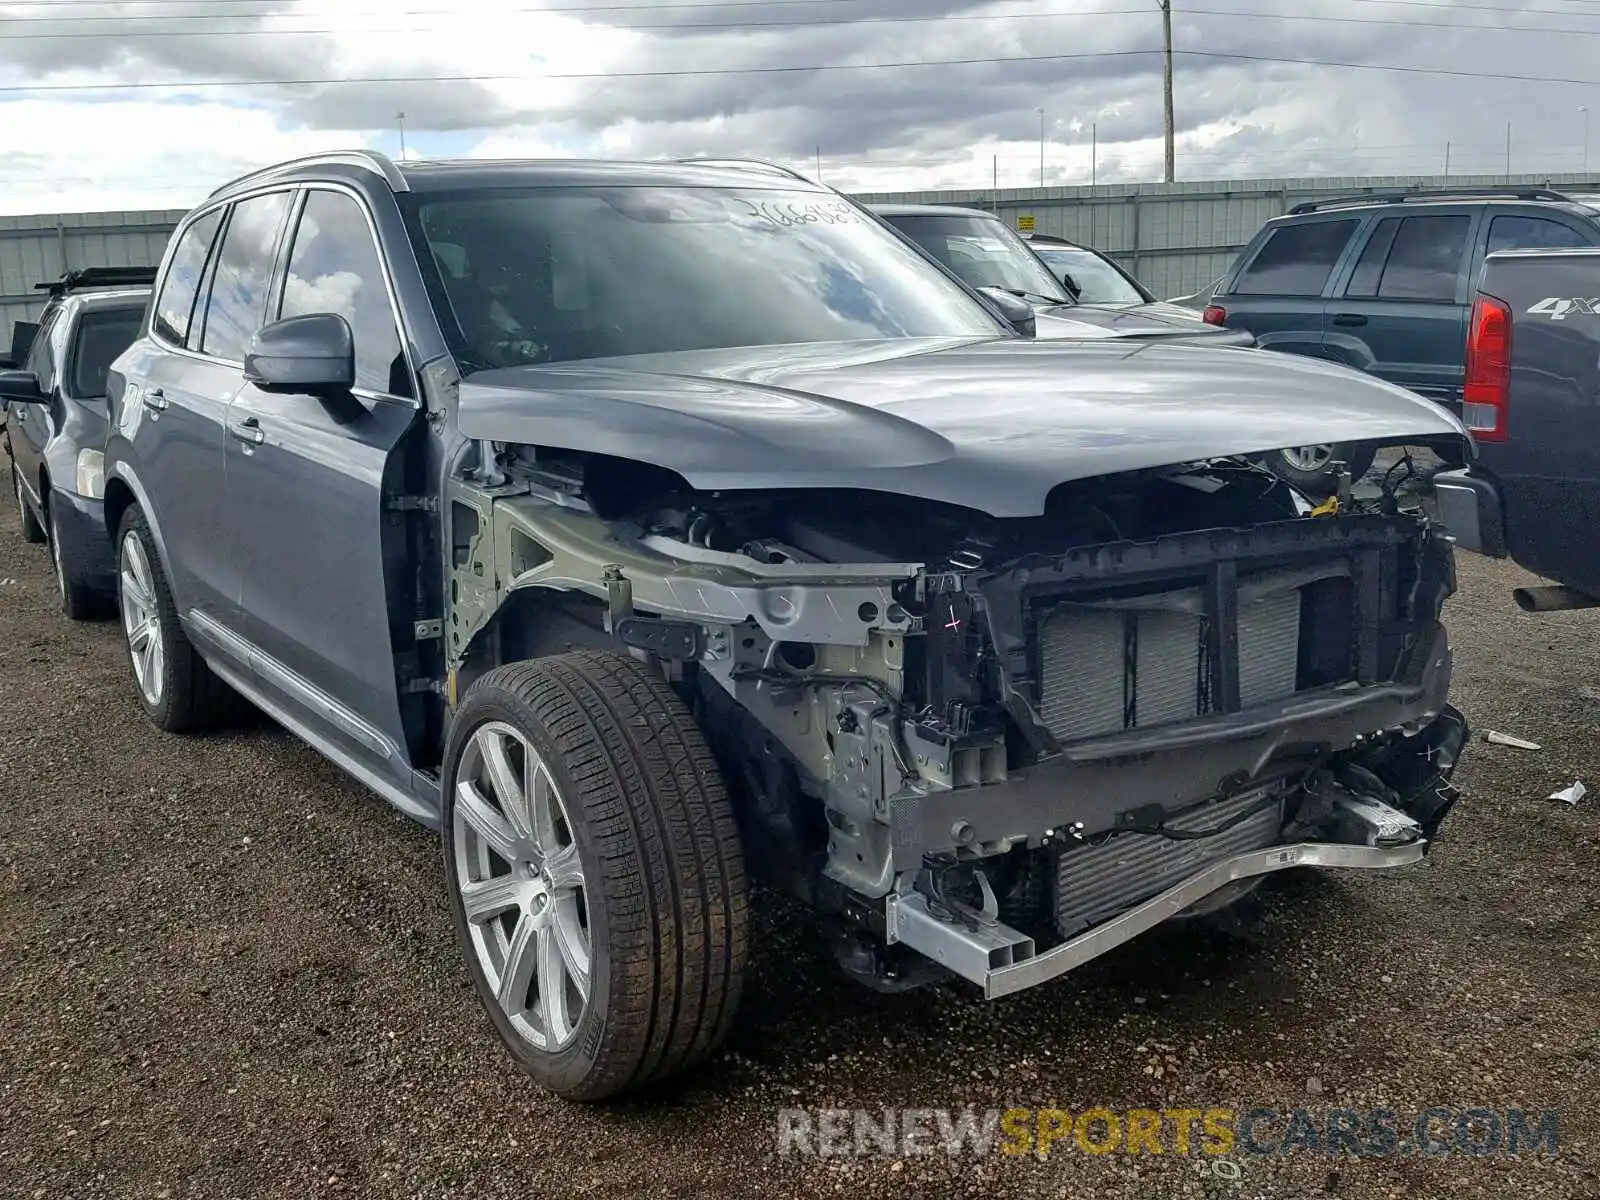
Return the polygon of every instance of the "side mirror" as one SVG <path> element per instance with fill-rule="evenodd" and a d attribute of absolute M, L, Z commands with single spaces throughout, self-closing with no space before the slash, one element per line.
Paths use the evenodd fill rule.
<path fill-rule="evenodd" d="M 43 404 L 49 399 L 41 390 L 37 376 L 32 371 L 16 370 L 0 370 L 0 400 L 13 402 Z"/>
<path fill-rule="evenodd" d="M 1022 336 L 1032 338 L 1036 333 L 1036 321 L 1034 309 L 1026 300 L 1000 288 L 982 286 L 979 290 L 1012 328 Z"/>
<path fill-rule="evenodd" d="M 265 391 L 331 397 L 348 393 L 355 381 L 353 337 L 349 324 L 338 314 L 316 313 L 281 320 L 262 327 L 251 338 L 244 360 L 245 379 Z"/>

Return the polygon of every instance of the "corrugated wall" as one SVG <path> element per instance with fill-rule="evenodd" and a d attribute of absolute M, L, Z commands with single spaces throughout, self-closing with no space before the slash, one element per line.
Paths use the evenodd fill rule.
<path fill-rule="evenodd" d="M 992 209 L 1016 226 L 1023 216 L 1033 216 L 1035 230 L 1090 244 L 1115 257 L 1161 298 L 1196 291 L 1220 275 L 1265 220 L 1304 200 L 1332 195 L 1443 186 L 1547 186 L 1576 193 L 1600 191 L 1600 175 L 1525 176 L 1309 178 L 1081 187 L 860 194 L 862 200 L 952 204 Z M 0 217 L 0 342 L 5 342 L 11 321 L 36 315 L 40 304 L 32 285 L 58 277 L 64 269 L 100 265 L 157 264 L 180 211 Z"/>
<path fill-rule="evenodd" d="M 12 321 L 33 318 L 43 304 L 34 284 L 59 278 L 64 270 L 92 266 L 132 266 L 157 265 L 181 211 L 115 212 L 53 216 L 0 217 L 0 343 L 9 346 Z"/>

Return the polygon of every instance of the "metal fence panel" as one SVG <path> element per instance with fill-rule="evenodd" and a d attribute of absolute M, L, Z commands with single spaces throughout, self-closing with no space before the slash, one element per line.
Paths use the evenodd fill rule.
<path fill-rule="evenodd" d="M 1092 245 L 1116 259 L 1162 298 L 1198 291 L 1223 273 L 1264 222 L 1300 201 L 1337 195 L 1447 186 L 1543 186 L 1576 193 L 1600 193 L 1600 175 L 1569 174 L 1550 176 L 1404 176 L 1373 178 L 1296 178 L 1009 189 L 986 189 L 857 194 L 864 201 L 961 205 L 994 211 L 1014 227 L 1030 215 L 1036 231 Z M 5 342 L 11 321 L 35 316 L 41 304 L 33 284 L 58 277 L 64 269 L 98 265 L 157 264 L 172 229 L 184 213 L 177 211 L 0 217 L 0 342 Z"/>

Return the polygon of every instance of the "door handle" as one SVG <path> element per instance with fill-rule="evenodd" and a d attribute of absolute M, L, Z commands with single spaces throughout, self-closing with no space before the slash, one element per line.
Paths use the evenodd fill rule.
<path fill-rule="evenodd" d="M 229 431 L 231 436 L 242 442 L 254 445 L 258 445 L 264 442 L 265 434 L 260 428 L 258 419 L 254 417 L 246 417 L 235 423 L 230 424 Z"/>
<path fill-rule="evenodd" d="M 169 404 L 162 389 L 158 387 L 143 391 L 140 397 L 143 407 L 153 412 L 159 412 L 165 410 Z"/>
<path fill-rule="evenodd" d="M 1361 314 L 1353 313 L 1340 313 L 1333 316 L 1332 323 L 1336 326 L 1364 326 L 1367 322 L 1367 317 Z"/>

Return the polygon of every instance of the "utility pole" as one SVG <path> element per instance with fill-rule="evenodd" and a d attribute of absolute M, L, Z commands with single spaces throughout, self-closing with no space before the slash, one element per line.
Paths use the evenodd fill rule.
<path fill-rule="evenodd" d="M 820 183 L 822 176 L 820 154 L 820 143 L 815 148 L 815 175 Z"/>
<path fill-rule="evenodd" d="M 1044 187 L 1046 182 L 1045 167 L 1045 110 L 1042 106 L 1037 109 L 1040 118 L 1039 155 L 1040 188 Z"/>
<path fill-rule="evenodd" d="M 997 197 L 998 189 L 998 155 L 992 155 L 991 212 L 997 212 L 998 201 Z"/>
<path fill-rule="evenodd" d="M 1173 67 L 1172 0 L 1158 0 L 1162 14 L 1164 45 L 1164 68 L 1163 91 L 1165 143 L 1165 183 L 1175 182 L 1175 126 L 1173 96 Z"/>
<path fill-rule="evenodd" d="M 1512 126 L 1511 122 L 1507 122 L 1506 131 L 1505 154 L 1505 173 L 1509 181 L 1511 174 L 1512 136 Z"/>
<path fill-rule="evenodd" d="M 1445 150 L 1444 165 L 1444 177 L 1447 182 L 1450 174 L 1451 142 L 1447 141 Z"/>
<path fill-rule="evenodd" d="M 1092 123 L 1091 128 L 1091 186 L 1097 185 L 1097 123 Z"/>
<path fill-rule="evenodd" d="M 405 126 L 405 113 L 402 111 L 397 114 L 397 118 L 399 130 L 400 157 L 403 161 L 406 157 Z"/>
<path fill-rule="evenodd" d="M 1583 173 L 1587 174 L 1589 170 L 1589 110 L 1587 106 L 1580 106 L 1579 111 L 1583 117 Z"/>

